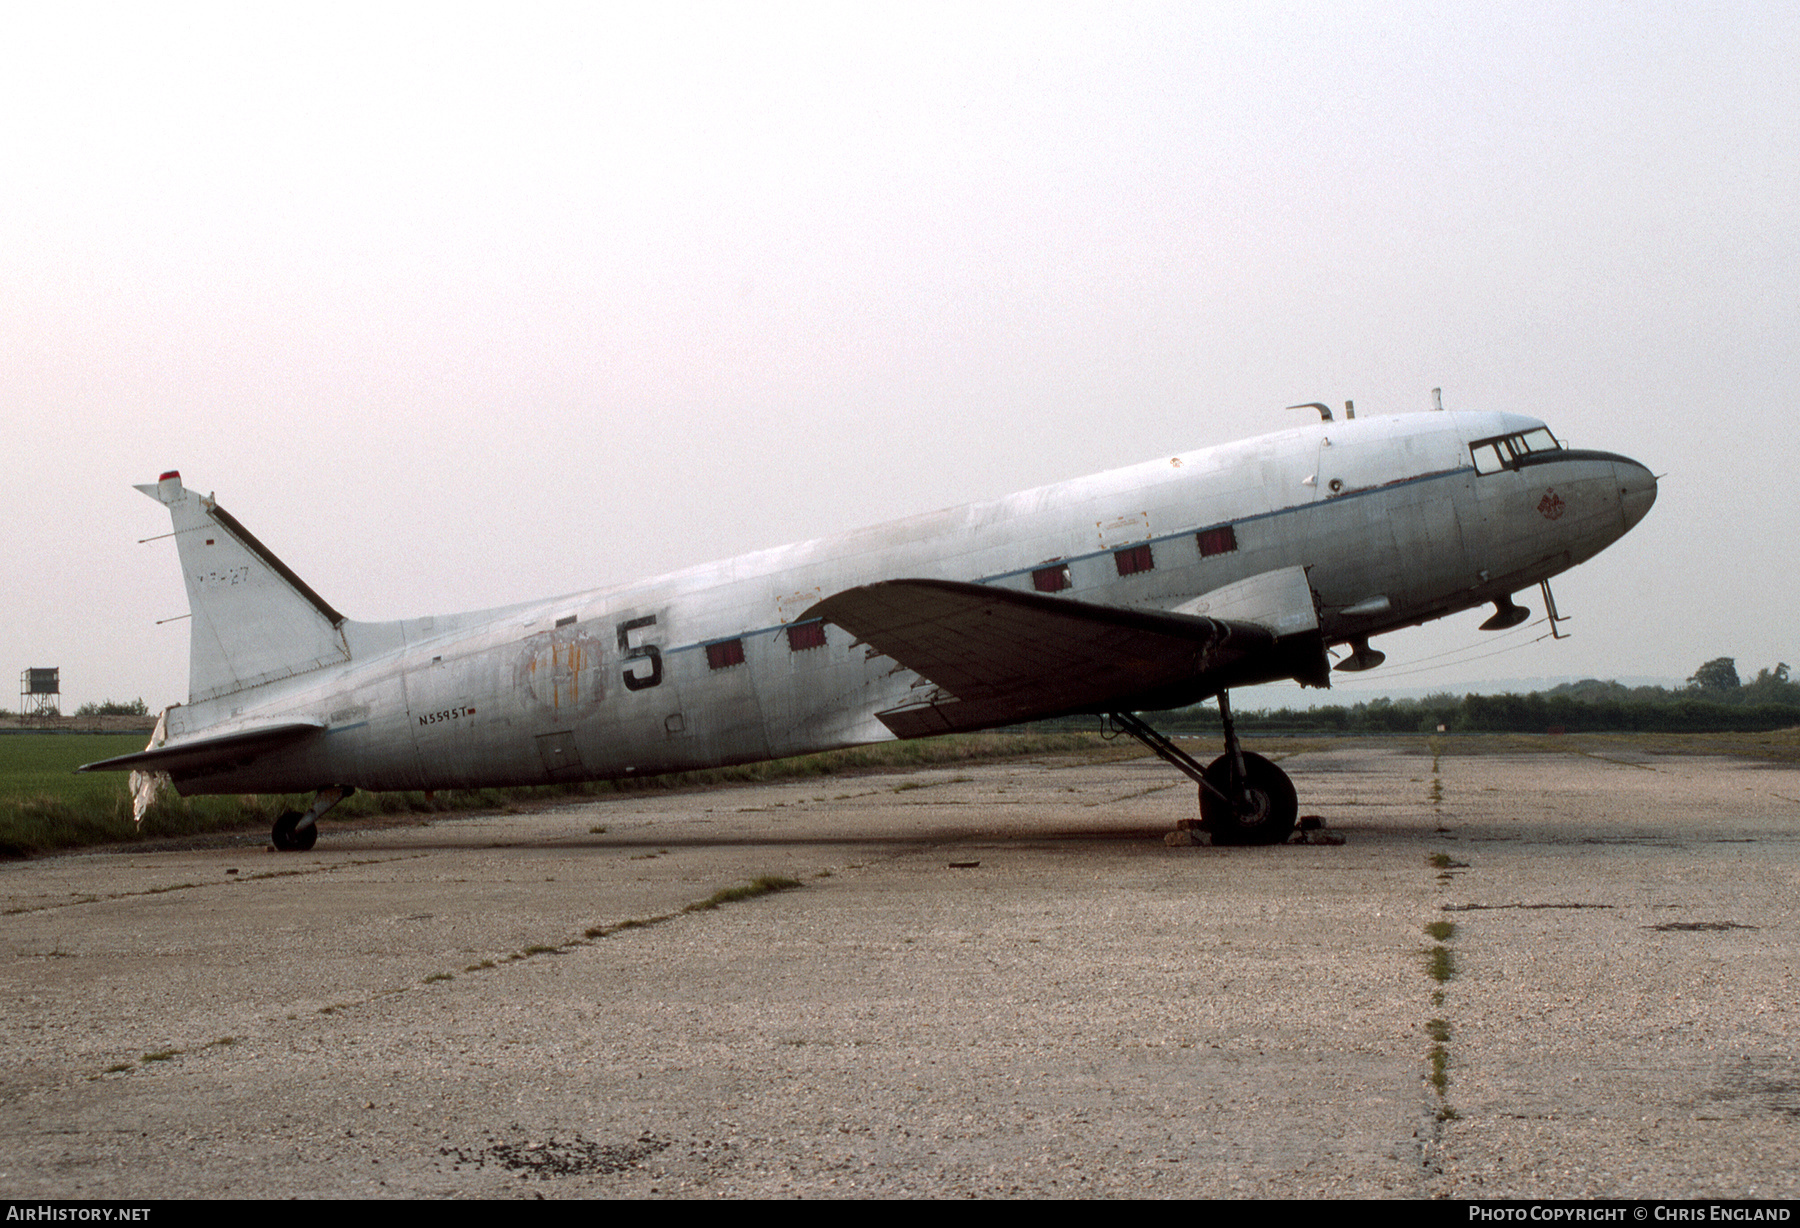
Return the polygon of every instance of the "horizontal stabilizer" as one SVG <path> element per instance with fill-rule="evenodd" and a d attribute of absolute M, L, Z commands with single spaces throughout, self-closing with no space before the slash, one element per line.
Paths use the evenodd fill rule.
<path fill-rule="evenodd" d="M 322 732 L 326 725 L 321 721 L 295 721 L 188 740 L 84 765 L 78 768 L 79 772 L 136 770 L 165 772 L 176 775 L 205 771 L 244 763 L 263 753 L 286 746 Z"/>

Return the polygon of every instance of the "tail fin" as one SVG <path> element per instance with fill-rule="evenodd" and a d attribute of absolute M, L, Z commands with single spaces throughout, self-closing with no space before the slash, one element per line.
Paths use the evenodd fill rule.
<path fill-rule="evenodd" d="M 170 471 L 155 484 L 135 487 L 170 508 L 191 611 L 190 670 L 190 703 L 218 697 L 351 659 L 340 628 L 345 619 L 211 498 L 184 488 L 177 471 Z"/>

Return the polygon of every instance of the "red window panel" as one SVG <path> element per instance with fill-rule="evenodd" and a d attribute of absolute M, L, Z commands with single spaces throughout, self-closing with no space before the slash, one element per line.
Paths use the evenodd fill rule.
<path fill-rule="evenodd" d="M 1225 553 L 1235 552 L 1238 548 L 1234 527 L 1228 524 L 1201 531 L 1197 535 L 1201 557 L 1209 557 Z"/>
<path fill-rule="evenodd" d="M 1066 564 L 1037 569 L 1032 573 L 1035 590 L 1041 592 L 1058 592 L 1070 587 L 1069 569 Z"/>
<path fill-rule="evenodd" d="M 709 667 L 715 671 L 744 663 L 745 655 L 741 638 L 706 645 L 706 650 Z"/>
<path fill-rule="evenodd" d="M 1122 577 L 1152 570 L 1154 566 L 1152 551 L 1149 543 L 1114 552 L 1114 558 L 1118 573 Z"/>
<path fill-rule="evenodd" d="M 796 652 L 826 646 L 824 622 L 817 620 L 788 626 L 786 632 L 790 649 Z"/>

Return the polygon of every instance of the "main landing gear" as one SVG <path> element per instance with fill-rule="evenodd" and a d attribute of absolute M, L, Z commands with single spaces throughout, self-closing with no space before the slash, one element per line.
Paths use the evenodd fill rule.
<path fill-rule="evenodd" d="M 318 833 L 316 820 L 355 791 L 352 786 L 338 786 L 320 790 L 306 812 L 284 811 L 273 825 L 271 840 L 277 851 L 309 851 L 314 847 Z"/>
<path fill-rule="evenodd" d="M 1114 724 L 1198 783 L 1201 824 L 1217 844 L 1277 844 L 1285 841 L 1296 827 L 1297 797 L 1288 775 L 1269 760 L 1241 748 L 1231 717 L 1228 697 L 1223 691 L 1218 696 L 1227 752 L 1204 767 L 1185 751 L 1130 712 L 1109 714 Z"/>

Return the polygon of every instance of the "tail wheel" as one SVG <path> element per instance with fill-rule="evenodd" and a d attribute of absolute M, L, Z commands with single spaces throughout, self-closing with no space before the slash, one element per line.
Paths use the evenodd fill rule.
<path fill-rule="evenodd" d="M 1229 806 L 1203 787 L 1200 791 L 1200 808 L 1204 827 L 1219 844 L 1274 844 L 1284 842 L 1294 829 L 1297 817 L 1297 796 L 1291 781 L 1285 772 L 1264 757 L 1246 751 L 1242 756 L 1245 772 L 1243 783 L 1234 787 L 1232 762 L 1229 753 L 1215 760 L 1204 770 L 1207 782 L 1234 802 Z"/>
<path fill-rule="evenodd" d="M 309 851 L 316 843 L 318 831 L 316 822 L 303 829 L 296 829 L 302 814 L 296 811 L 286 811 L 279 816 L 273 827 L 271 838 L 277 851 Z"/>

